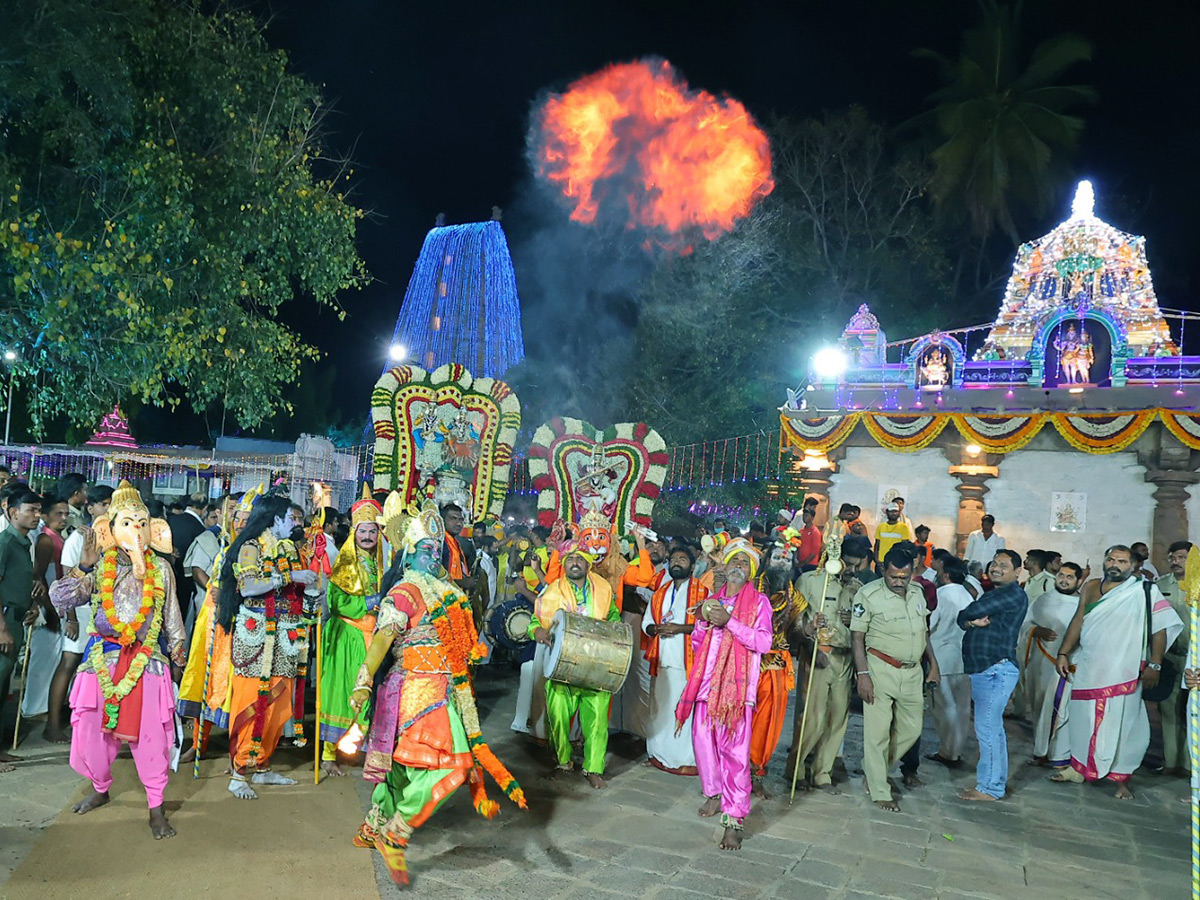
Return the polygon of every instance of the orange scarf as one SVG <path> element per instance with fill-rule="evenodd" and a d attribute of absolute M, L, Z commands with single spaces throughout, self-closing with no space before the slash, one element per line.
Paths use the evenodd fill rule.
<path fill-rule="evenodd" d="M 463 562 L 463 553 L 455 537 L 447 533 L 445 537 L 447 552 L 447 570 L 449 578 L 453 580 L 460 580 L 466 577 Z"/>
<path fill-rule="evenodd" d="M 698 606 L 710 593 L 696 578 L 689 578 L 684 624 L 694 625 L 696 620 L 694 612 Z M 674 583 L 669 579 L 654 592 L 651 601 L 651 610 L 653 619 L 656 625 L 662 622 L 664 600 L 668 587 Z M 651 636 L 645 651 L 645 657 L 649 665 L 649 672 L 652 677 L 657 676 L 660 663 L 660 638 Z M 685 672 L 690 675 L 694 660 L 694 651 L 690 635 L 685 634 Z"/>

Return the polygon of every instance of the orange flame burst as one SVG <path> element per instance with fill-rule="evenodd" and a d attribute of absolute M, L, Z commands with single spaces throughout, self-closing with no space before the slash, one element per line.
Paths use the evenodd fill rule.
<path fill-rule="evenodd" d="M 675 236 L 699 233 L 711 241 L 732 229 L 738 219 L 748 216 L 755 204 L 773 190 L 769 141 L 740 101 L 691 90 L 666 60 L 616 64 L 576 81 L 562 94 L 549 96 L 536 116 L 532 137 L 539 177 L 557 186 L 571 207 L 570 219 L 591 225 L 617 209 L 627 228 L 650 228 Z"/>

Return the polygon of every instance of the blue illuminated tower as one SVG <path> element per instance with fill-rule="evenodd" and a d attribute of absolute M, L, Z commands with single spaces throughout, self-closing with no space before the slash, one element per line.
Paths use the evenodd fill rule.
<path fill-rule="evenodd" d="M 405 294 L 393 338 L 393 347 L 403 347 L 407 352 L 407 360 L 430 371 L 450 362 L 466 366 L 473 375 L 498 378 L 524 357 L 519 301 L 511 257 L 497 209 L 491 221 L 449 226 L 439 224 L 428 232 Z"/>

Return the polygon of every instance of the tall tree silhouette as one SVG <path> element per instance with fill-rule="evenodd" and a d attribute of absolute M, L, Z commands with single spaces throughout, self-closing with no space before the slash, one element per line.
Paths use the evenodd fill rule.
<path fill-rule="evenodd" d="M 960 54 L 955 60 L 924 48 L 916 53 L 939 64 L 943 86 L 929 97 L 934 106 L 927 115 L 940 142 L 931 154 L 935 169 L 932 190 L 939 207 L 953 220 L 962 217 L 981 245 L 998 229 L 1018 244 L 1017 212 L 1043 214 L 1053 198 L 1067 152 L 1074 147 L 1085 123 L 1076 111 L 1096 100 L 1096 91 L 1089 85 L 1062 83 L 1068 70 L 1092 58 L 1092 44 L 1082 36 L 1063 34 L 1042 41 L 1028 54 L 1024 51 L 1020 30 L 1021 6 L 981 0 L 981 22 L 964 33 Z"/>

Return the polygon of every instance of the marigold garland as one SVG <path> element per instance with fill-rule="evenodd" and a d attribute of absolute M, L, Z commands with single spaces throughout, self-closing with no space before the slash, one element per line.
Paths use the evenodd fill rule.
<path fill-rule="evenodd" d="M 111 549 L 106 555 L 98 592 L 96 598 L 121 646 L 131 646 L 147 616 L 146 602 L 148 597 L 152 614 L 146 635 L 120 682 L 114 683 L 105 660 L 104 641 L 95 641 L 89 653 L 88 662 L 96 677 L 104 697 L 105 728 L 116 728 L 120 702 L 128 696 L 139 682 L 157 644 L 163 620 L 162 607 L 155 599 L 165 597 L 165 591 L 161 586 L 162 574 L 152 553 L 147 550 L 147 568 L 143 583 L 143 604 L 132 623 L 124 623 L 116 613 L 113 601 L 117 552 Z"/>
<path fill-rule="evenodd" d="M 122 620 L 115 609 L 114 594 L 118 563 L 118 550 L 112 549 L 105 553 L 98 586 L 99 604 L 119 644 L 125 648 L 136 642 L 138 633 L 155 606 L 156 600 L 165 595 L 161 574 L 152 551 L 145 551 L 145 574 L 142 585 L 142 603 L 134 619 L 127 623 Z"/>
<path fill-rule="evenodd" d="M 427 604 L 430 618 L 439 635 L 451 673 L 456 699 L 472 753 L 478 765 L 492 777 L 508 797 L 521 809 L 528 809 L 523 790 L 501 761 L 497 758 L 482 737 L 475 698 L 467 666 L 486 655 L 487 648 L 478 639 L 469 602 L 465 595 L 455 590 L 443 590 L 435 579 L 421 573 L 409 572 L 405 578 L 420 588 Z M 493 801 L 487 800 L 481 786 L 479 792 L 474 794 L 475 808 L 483 816 L 489 818 L 495 814 Z"/>

